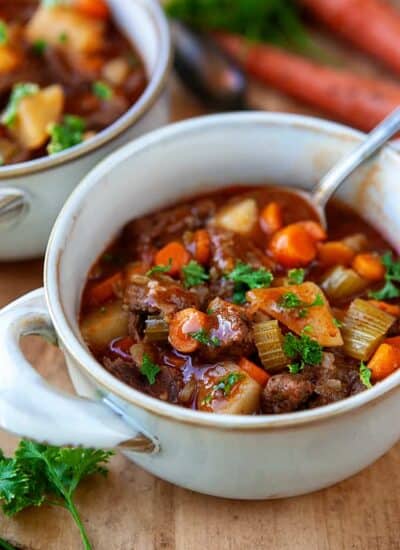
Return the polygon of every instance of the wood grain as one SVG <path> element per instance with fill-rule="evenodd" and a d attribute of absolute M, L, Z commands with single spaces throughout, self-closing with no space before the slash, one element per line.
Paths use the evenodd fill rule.
<path fill-rule="evenodd" d="M 375 464 L 360 474 L 332 488 L 307 496 L 276 501 L 250 502 L 225 500 L 201 495 L 178 488 L 153 477 L 120 456 L 113 457 L 108 479 L 97 477 L 84 483 L 77 493 L 77 502 L 95 550 L 230 550 L 257 549 L 286 550 L 400 550 L 400 448 L 399 444 Z M 80 540 L 74 526 L 64 510 L 45 508 L 25 511 L 12 521 L 0 514 L 0 536 L 29 550 L 79 550 Z M 41 261 L 14 264 L 0 264 L 0 307 L 28 291 L 42 285 Z M 59 387 L 72 391 L 61 354 L 55 349 L 37 338 L 28 338 L 24 343 L 25 354 L 48 380 Z M 203 113 L 204 109 L 175 82 L 172 85 L 174 120 Z M 283 110 L 301 109 L 286 99 L 264 92 L 263 103 L 268 106 L 280 104 Z M 15 446 L 17 439 L 0 432 L 0 447 L 10 453 Z M 256 97 L 261 91 L 253 86 L 251 93 Z M 400 419 L 387 419 L 396 423 Z"/>

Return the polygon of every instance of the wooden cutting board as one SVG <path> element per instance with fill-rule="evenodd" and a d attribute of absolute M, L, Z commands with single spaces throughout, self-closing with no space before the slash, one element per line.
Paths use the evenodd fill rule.
<path fill-rule="evenodd" d="M 224 500 L 197 494 L 177 487 L 155 478 L 119 455 L 112 459 L 108 479 L 97 477 L 84 482 L 78 492 L 76 500 L 95 550 L 245 550 L 249 549 L 290 550 L 400 550 L 400 443 L 388 454 L 362 473 L 332 488 L 307 496 L 275 501 L 253 502 Z M 64 510 L 44 507 L 21 513 L 16 519 L 7 519 L 0 513 L 0 536 L 27 550 L 80 550 L 80 540 L 74 525 Z M 0 307 L 25 293 L 42 285 L 42 261 L 0 265 Z M 24 349 L 27 356 L 49 382 L 67 391 L 72 391 L 61 353 L 38 338 L 30 337 L 24 341 Z M 248 100 L 260 108 L 307 113 L 311 111 L 275 93 L 252 85 Z M 205 113 L 204 108 L 175 82 L 172 82 L 173 119 L 180 119 Z M 347 51 L 334 45 L 332 50 L 358 72 L 379 74 L 381 71 L 354 52 Z M 17 439 L 0 432 L 0 446 L 8 454 L 14 449 Z M 388 419 L 389 423 L 400 419 Z"/>

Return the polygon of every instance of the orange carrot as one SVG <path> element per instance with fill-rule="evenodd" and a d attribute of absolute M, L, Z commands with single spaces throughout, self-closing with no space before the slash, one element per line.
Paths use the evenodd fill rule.
<path fill-rule="evenodd" d="M 382 78 L 376 79 L 360 76 L 348 71 L 320 65 L 311 60 L 267 44 L 253 44 L 238 36 L 226 34 L 218 34 L 216 38 L 218 42 L 249 74 L 268 86 L 272 87 L 316 108 L 336 119 L 366 131 L 371 130 L 400 104 L 400 85 Z M 371 47 L 374 47 L 375 41 L 371 41 Z"/>
<path fill-rule="evenodd" d="M 353 269 L 362 277 L 370 281 L 376 282 L 384 279 L 385 274 L 386 270 L 380 259 L 377 255 L 369 253 L 363 253 L 357 255 L 354 259 L 352 265 Z"/>
<path fill-rule="evenodd" d="M 278 263 L 287 268 L 292 268 L 306 266 L 315 259 L 317 253 L 317 249 L 315 241 L 304 227 L 298 224 L 292 224 L 285 227 L 274 234 L 269 244 L 269 249 L 274 258 Z"/>
<path fill-rule="evenodd" d="M 398 305 L 388 303 L 383 301 L 373 300 L 369 300 L 369 303 L 373 305 L 383 311 L 395 317 L 400 317 L 400 306 Z"/>
<path fill-rule="evenodd" d="M 171 263 L 171 266 L 168 273 L 172 275 L 177 275 L 181 271 L 182 267 L 186 265 L 190 260 L 190 254 L 186 250 L 182 244 L 176 241 L 173 241 L 168 244 L 158 251 L 155 257 L 155 261 L 156 265 L 160 265 L 167 266 Z"/>
<path fill-rule="evenodd" d="M 176 313 L 172 319 L 169 326 L 169 343 L 178 351 L 184 353 L 192 353 L 200 346 L 200 342 L 192 337 L 191 334 L 202 330 L 208 331 L 210 325 L 210 321 L 208 316 L 204 313 L 194 308 L 187 308 Z"/>
<path fill-rule="evenodd" d="M 270 377 L 270 376 L 267 372 L 244 357 L 239 360 L 238 366 L 243 370 L 252 378 L 257 382 L 263 387 L 265 387 Z"/>
<path fill-rule="evenodd" d="M 384 340 L 384 343 L 386 343 L 400 349 L 400 336 L 398 336 L 394 337 L 388 338 Z"/>
<path fill-rule="evenodd" d="M 381 381 L 387 377 L 400 367 L 400 347 L 392 345 L 386 341 L 380 345 L 368 364 L 368 367 L 371 371 L 371 380 L 374 382 Z"/>
<path fill-rule="evenodd" d="M 303 227 L 310 235 L 317 242 L 327 240 L 327 234 L 323 227 L 318 223 L 312 220 L 306 220 L 304 221 L 297 222 L 297 224 Z"/>
<path fill-rule="evenodd" d="M 377 0 L 301 0 L 302 4 L 307 7 L 314 16 L 328 26 L 336 33 L 344 37 L 362 50 L 380 60 L 395 71 L 400 74 L 400 15 L 398 10 L 387 1 Z"/>
<path fill-rule="evenodd" d="M 103 0 L 73 0 L 73 6 L 86 15 L 103 20 L 107 19 L 110 15 L 110 11 L 107 3 Z"/>
<path fill-rule="evenodd" d="M 264 232 L 268 234 L 272 234 L 282 228 L 283 224 L 283 214 L 282 209 L 279 203 L 275 202 L 269 202 L 263 209 L 261 213 L 260 219 L 260 223 L 262 228 Z"/>
<path fill-rule="evenodd" d="M 194 232 L 194 243 L 195 249 L 194 256 L 196 261 L 201 264 L 207 264 L 210 258 L 211 252 L 211 242 L 209 234 L 207 230 L 201 229 Z"/>
<path fill-rule="evenodd" d="M 322 243 L 318 248 L 318 259 L 320 263 L 323 267 L 330 267 L 338 264 L 345 266 L 349 265 L 352 261 L 354 257 L 354 251 L 348 246 L 344 243 L 340 241 L 329 241 L 331 242 Z"/>
<path fill-rule="evenodd" d="M 92 306 L 99 305 L 114 297 L 118 288 L 122 286 L 123 280 L 123 276 L 121 272 L 117 272 L 111 276 L 106 279 L 101 281 L 89 289 L 86 298 L 87 303 Z"/>

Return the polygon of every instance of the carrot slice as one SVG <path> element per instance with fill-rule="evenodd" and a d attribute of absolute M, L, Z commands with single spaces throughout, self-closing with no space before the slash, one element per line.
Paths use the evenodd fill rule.
<path fill-rule="evenodd" d="M 123 280 L 123 276 L 121 272 L 117 272 L 111 276 L 95 285 L 89 289 L 86 299 L 87 303 L 92 306 L 99 305 L 114 297 L 118 288 L 122 286 Z"/>
<path fill-rule="evenodd" d="M 385 268 L 380 259 L 377 255 L 369 253 L 363 253 L 356 256 L 352 264 L 353 269 L 362 277 L 370 281 L 376 282 L 382 280 L 385 275 Z"/>
<path fill-rule="evenodd" d="M 210 325 L 209 318 L 206 314 L 194 308 L 187 308 L 176 313 L 172 319 L 169 326 L 169 342 L 176 350 L 182 353 L 191 353 L 198 349 L 200 342 L 193 338 L 190 334 L 203 330 L 208 330 Z"/>
<path fill-rule="evenodd" d="M 312 220 L 307 220 L 303 221 L 297 222 L 297 224 L 305 229 L 314 240 L 318 242 L 323 241 L 327 239 L 327 234 L 323 227 L 318 223 Z"/>
<path fill-rule="evenodd" d="M 400 347 L 392 345 L 386 341 L 380 345 L 368 364 L 368 367 L 371 371 L 371 380 L 375 382 L 383 380 L 395 371 L 400 368 Z"/>
<path fill-rule="evenodd" d="M 104 20 L 110 16 L 110 12 L 109 8 L 107 4 L 104 0 L 74 0 L 73 5 L 77 9 L 86 15 L 96 18 Z"/>
<path fill-rule="evenodd" d="M 252 378 L 257 382 L 263 387 L 265 387 L 270 377 L 270 376 L 267 372 L 244 357 L 239 360 L 238 366 L 243 370 Z"/>
<path fill-rule="evenodd" d="M 264 208 L 261 213 L 260 219 L 260 223 L 262 228 L 264 232 L 268 234 L 272 234 L 282 228 L 283 224 L 283 214 L 282 209 L 279 203 L 275 202 L 269 202 Z"/>
<path fill-rule="evenodd" d="M 158 251 L 155 257 L 155 261 L 156 265 L 162 265 L 166 266 L 172 264 L 168 272 L 168 273 L 172 275 L 177 275 L 181 271 L 182 267 L 186 265 L 190 260 L 190 254 L 186 250 L 182 244 L 176 241 L 172 241 Z"/>
<path fill-rule="evenodd" d="M 397 337 L 393 337 L 385 339 L 384 342 L 395 347 L 398 347 L 400 350 L 400 336 L 395 336 Z"/>
<path fill-rule="evenodd" d="M 210 237 L 208 231 L 204 229 L 199 229 L 194 234 L 194 240 L 195 250 L 194 255 L 197 262 L 201 264 L 207 264 L 210 258 L 211 252 L 211 242 Z"/>
<path fill-rule="evenodd" d="M 273 236 L 269 244 L 269 249 L 276 261 L 283 266 L 289 268 L 301 267 L 307 265 L 314 260 L 317 254 L 317 249 L 315 241 L 307 230 L 301 224 L 291 224 L 276 232 Z"/>
<path fill-rule="evenodd" d="M 381 310 L 395 317 L 400 317 L 400 307 L 399 305 L 391 304 L 388 303 L 383 301 L 373 300 L 369 300 L 369 304 L 370 303 Z M 400 336 L 399 339 L 400 341 Z"/>
<path fill-rule="evenodd" d="M 330 267 L 336 265 L 341 265 L 345 266 L 349 265 L 352 261 L 354 257 L 354 252 L 349 246 L 344 243 L 340 241 L 329 241 L 331 242 L 321 243 L 318 248 L 318 259 L 320 263 L 323 267 Z"/>

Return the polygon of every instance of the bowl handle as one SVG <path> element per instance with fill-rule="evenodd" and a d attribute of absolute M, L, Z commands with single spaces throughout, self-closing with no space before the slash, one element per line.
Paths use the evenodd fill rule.
<path fill-rule="evenodd" d="M 16 222 L 21 220 L 28 212 L 30 202 L 28 194 L 23 189 L 6 187 L 4 188 L 0 188 L 0 223 L 7 222 Z"/>
<path fill-rule="evenodd" d="M 40 335 L 52 343 L 57 345 L 57 336 L 51 322 L 47 308 L 43 288 L 25 295 L 0 311 L 0 428 L 26 438 L 59 446 L 69 445 L 102 448 L 113 448 L 117 447 L 138 452 L 153 453 L 159 451 L 156 439 L 144 435 L 111 401 L 112 410 L 107 404 L 107 399 L 98 401 L 71 396 L 51 387 L 33 368 L 24 357 L 20 348 L 20 337 L 26 335 Z"/>

